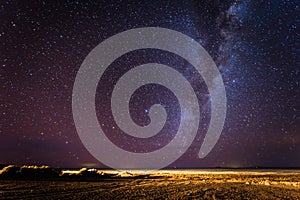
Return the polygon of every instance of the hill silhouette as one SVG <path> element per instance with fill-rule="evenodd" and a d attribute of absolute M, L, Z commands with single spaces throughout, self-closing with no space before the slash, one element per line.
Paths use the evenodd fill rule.
<path fill-rule="evenodd" d="M 105 179 L 126 179 L 145 178 L 149 178 L 149 175 L 134 175 L 128 172 L 124 172 L 106 173 L 96 169 L 92 169 L 82 168 L 79 170 L 66 170 L 54 168 L 47 166 L 35 166 L 25 165 L 23 166 L 9 165 L 7 166 L 3 166 L 0 172 L 0 180 L 6 179 L 11 180 L 58 180 L 91 181 L 95 181 Z M 154 176 L 150 178 L 155 178 Z"/>

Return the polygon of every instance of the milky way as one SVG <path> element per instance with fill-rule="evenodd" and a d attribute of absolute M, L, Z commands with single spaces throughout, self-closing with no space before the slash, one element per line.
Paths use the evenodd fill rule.
<path fill-rule="evenodd" d="M 72 114 L 72 91 L 77 71 L 84 59 L 93 48 L 106 39 L 118 33 L 129 29 L 143 27 L 160 27 L 172 29 L 183 33 L 193 38 L 207 50 L 219 68 L 225 85 L 228 101 L 225 126 L 219 141 L 211 153 L 205 159 L 199 159 L 197 155 L 207 128 L 210 116 L 210 105 L 209 94 L 201 77 L 190 64 L 175 54 L 155 49 L 143 49 L 128 53 L 114 61 L 99 82 L 96 98 L 96 107 L 99 123 L 113 142 L 127 151 L 146 152 L 160 148 L 168 143 L 176 134 L 180 118 L 180 112 L 178 101 L 172 92 L 166 88 L 156 85 L 147 85 L 140 88 L 134 93 L 130 102 L 131 116 L 136 123 L 142 126 L 149 123 L 148 112 L 152 104 L 159 103 L 164 105 L 168 114 L 168 120 L 162 131 L 150 140 L 138 139 L 125 134 L 119 129 L 113 120 L 110 105 L 110 95 L 117 80 L 127 71 L 135 66 L 151 62 L 161 63 L 172 67 L 184 75 L 194 88 L 200 104 L 201 116 L 200 127 L 195 141 L 186 153 L 169 167 L 252 167 L 256 166 L 273 167 L 300 167 L 299 76 L 300 58 L 299 1 L 246 1 L 210 1 L 138 1 L 129 3 L 124 1 L 101 1 L 101 3 L 92 1 L 62 1 L 54 3 L 41 1 L 1 1 L 0 6 L 1 12 L 0 43 L 0 163 L 33 164 L 46 164 L 59 167 L 104 166 L 89 154 L 82 144 L 76 132 Z"/>

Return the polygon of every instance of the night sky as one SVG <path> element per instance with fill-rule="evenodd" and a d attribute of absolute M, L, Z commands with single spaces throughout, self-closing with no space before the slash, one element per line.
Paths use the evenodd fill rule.
<path fill-rule="evenodd" d="M 141 126 L 149 124 L 148 112 L 151 105 L 159 103 L 165 106 L 168 114 L 167 123 L 160 133 L 149 140 L 137 139 L 123 133 L 116 125 L 113 119 L 110 107 L 110 94 L 116 81 L 131 68 L 145 63 L 154 62 L 168 65 L 182 73 L 191 84 L 196 92 L 200 104 L 201 118 L 198 133 L 195 140 L 187 152 L 169 167 L 187 167 L 191 168 L 204 167 L 300 167 L 300 122 L 299 118 L 300 94 L 299 86 L 300 72 L 300 2 L 295 0 L 224 1 L 218 0 L 192 1 L 78 1 L 4 1 L 0 2 L 0 145 L 0 163 L 29 164 L 45 164 L 56 167 L 105 167 L 91 156 L 80 141 L 74 124 L 72 112 L 72 93 L 74 81 L 81 64 L 90 51 L 105 39 L 128 29 L 144 27 L 161 27 L 176 30 L 193 38 L 207 50 L 217 65 L 224 81 L 227 97 L 227 116 L 222 134 L 217 144 L 207 157 L 199 160 L 198 153 L 207 129 L 210 117 L 210 107 L 209 94 L 201 77 L 190 64 L 177 55 L 157 49 L 142 49 L 125 54 L 114 61 L 99 82 L 96 98 L 96 107 L 98 120 L 106 134 L 114 143 L 128 151 L 143 152 L 153 151 L 166 145 L 176 134 L 180 118 L 180 111 L 177 99 L 167 88 L 157 85 L 145 85 L 135 92 L 130 102 L 130 110 L 133 120 Z"/>

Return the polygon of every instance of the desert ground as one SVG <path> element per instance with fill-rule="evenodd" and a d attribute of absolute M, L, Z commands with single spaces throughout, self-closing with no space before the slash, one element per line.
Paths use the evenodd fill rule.
<path fill-rule="evenodd" d="M 65 170 L 63 178 L 57 179 L 34 179 L 28 180 L 21 179 L 17 180 L 13 180 L 9 178 L 0 178 L 0 199 L 101 199 L 300 199 L 300 170 L 171 170 L 149 171 L 124 171 L 120 172 L 114 171 L 96 171 L 102 175 L 102 178 L 95 178 L 88 176 L 90 178 L 78 178 L 78 171 L 77 172 Z M 73 178 L 67 178 L 73 176 L 72 173 L 77 173 Z"/>

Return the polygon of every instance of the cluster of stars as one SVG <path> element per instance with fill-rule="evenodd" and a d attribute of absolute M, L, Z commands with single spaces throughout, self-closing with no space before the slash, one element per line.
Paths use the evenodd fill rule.
<path fill-rule="evenodd" d="M 184 74 L 194 87 L 201 105 L 201 122 L 198 137 L 188 152 L 173 165 L 177 167 L 201 167 L 228 166 L 228 163 L 239 162 L 241 167 L 250 166 L 269 166 L 282 167 L 300 166 L 299 153 L 300 141 L 299 134 L 300 128 L 297 113 L 299 109 L 299 52 L 300 46 L 299 37 L 299 1 L 256 1 L 242 0 L 220 1 L 168 1 L 164 2 L 138 1 L 129 3 L 122 1 L 62 1 L 54 3 L 42 1 L 28 2 L 7 1 L 0 2 L 0 10 L 2 22 L 0 26 L 0 150 L 0 163 L 39 164 L 47 164 L 55 166 L 78 166 L 94 163 L 101 166 L 85 149 L 79 140 L 73 121 L 71 105 L 73 83 L 81 63 L 90 51 L 102 41 L 115 34 L 128 29 L 149 26 L 162 27 L 179 31 L 193 38 L 207 50 L 218 66 L 225 84 L 228 101 L 228 113 L 223 133 L 219 142 L 207 158 L 199 161 L 197 154 L 209 122 L 209 95 L 200 76 L 195 73 L 193 68 L 183 60 L 167 52 L 143 51 L 127 55 L 115 63 L 116 70 L 105 78 L 104 87 L 112 87 L 110 80 L 116 80 L 124 71 L 128 65 L 159 60 L 161 63 L 168 64 Z M 178 106 L 176 98 L 163 88 L 158 88 L 158 95 L 150 99 L 148 93 L 155 94 L 152 87 L 145 87 L 136 93 L 132 103 L 132 117 L 140 126 L 149 123 L 149 101 L 157 103 L 165 103 L 170 116 L 166 124 L 167 128 L 154 140 L 143 146 L 138 141 L 128 139 L 124 142 L 124 137 L 112 120 L 101 98 L 96 99 L 99 122 L 112 136 L 113 141 L 126 149 L 140 151 L 147 147 L 155 149 L 167 143 L 174 135 L 178 127 Z M 137 141 L 137 149 L 127 146 Z"/>

